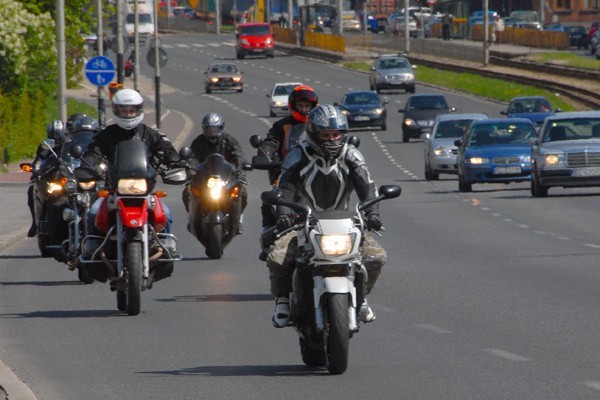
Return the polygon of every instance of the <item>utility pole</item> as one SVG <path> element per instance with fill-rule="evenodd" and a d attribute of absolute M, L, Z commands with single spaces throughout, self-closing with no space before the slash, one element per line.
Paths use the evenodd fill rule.
<path fill-rule="evenodd" d="M 138 8 L 139 2 L 138 0 L 134 0 L 134 61 L 134 89 L 139 92 L 139 79 L 140 67 L 139 46 L 139 12 Z"/>
<path fill-rule="evenodd" d="M 160 42 L 158 36 L 158 21 L 156 13 L 158 0 L 154 0 L 154 32 L 155 37 L 154 44 L 154 48 L 149 51 L 154 51 L 155 59 L 155 88 L 156 126 L 159 130 L 161 127 L 161 108 L 160 85 Z"/>
<path fill-rule="evenodd" d="M 102 0 L 97 0 L 97 42 L 98 56 L 104 56 L 104 45 L 103 38 L 104 40 L 103 27 Z M 98 105 L 98 123 L 100 128 L 103 129 L 106 125 L 106 119 L 104 99 L 104 87 L 99 86 L 97 91 Z"/>
<path fill-rule="evenodd" d="M 338 21 L 338 28 L 336 33 L 341 36 L 343 35 L 343 9 L 342 0 L 336 0 L 337 19 Z"/>
<path fill-rule="evenodd" d="M 483 19 L 483 66 L 489 66 L 489 11 L 488 13 L 489 7 L 489 0 L 483 0 L 483 14 L 484 12 Z"/>
<path fill-rule="evenodd" d="M 409 0 L 404 0 L 404 31 L 405 39 L 404 37 L 405 43 L 405 51 L 408 55 L 410 52 L 410 40 L 409 19 Z"/>
<path fill-rule="evenodd" d="M 65 35 L 64 0 L 56 0 L 56 30 L 57 34 L 58 70 L 58 118 L 63 121 L 66 121 L 67 117 L 66 102 L 66 62 L 65 47 L 66 49 Z"/>
<path fill-rule="evenodd" d="M 124 50 L 123 33 L 123 27 L 124 13 L 123 12 L 124 0 L 116 0 L 117 2 L 117 52 L 117 82 L 122 85 L 124 81 L 124 74 L 123 76 L 124 66 L 124 61 L 123 54 Z"/>
<path fill-rule="evenodd" d="M 215 25 L 215 33 L 220 36 L 221 26 L 221 4 L 220 0 L 215 0 L 215 18 L 216 16 Z"/>

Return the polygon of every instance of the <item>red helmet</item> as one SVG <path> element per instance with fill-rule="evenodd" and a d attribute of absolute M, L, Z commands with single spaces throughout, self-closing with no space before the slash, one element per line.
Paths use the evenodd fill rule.
<path fill-rule="evenodd" d="M 288 98 L 288 107 L 293 118 L 301 122 L 306 122 L 308 112 L 316 107 L 318 103 L 318 97 L 314 90 L 310 87 L 305 85 L 301 85 L 294 88 L 294 89 L 290 94 Z M 311 104 L 310 110 L 306 112 L 302 112 L 297 109 L 296 105 L 297 101 L 308 102 Z"/>

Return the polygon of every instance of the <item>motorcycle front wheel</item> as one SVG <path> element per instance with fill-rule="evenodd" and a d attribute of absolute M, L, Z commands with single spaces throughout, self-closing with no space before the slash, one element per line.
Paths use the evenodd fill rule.
<path fill-rule="evenodd" d="M 335 375 L 344 373 L 348 366 L 349 346 L 349 341 L 350 337 L 349 330 L 348 297 L 346 293 L 329 294 L 328 305 L 328 315 L 329 333 L 327 339 L 326 351 L 327 355 L 327 368 L 330 373 Z"/>
<path fill-rule="evenodd" d="M 214 259 L 220 259 L 223 254 L 223 225 L 219 224 L 213 224 L 212 226 L 211 224 L 207 233 L 207 241 L 206 254 L 209 258 Z"/>
<path fill-rule="evenodd" d="M 127 269 L 127 315 L 139 315 L 141 308 L 141 297 L 142 275 L 142 244 L 139 242 L 129 242 L 126 247 L 125 256 L 125 266 Z"/>

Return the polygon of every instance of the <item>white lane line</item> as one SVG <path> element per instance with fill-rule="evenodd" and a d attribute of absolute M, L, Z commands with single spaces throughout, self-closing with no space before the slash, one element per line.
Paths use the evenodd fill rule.
<path fill-rule="evenodd" d="M 583 243 L 584 246 L 597 249 L 600 248 L 600 245 L 588 243 Z"/>
<path fill-rule="evenodd" d="M 504 350 L 489 348 L 491 349 L 486 349 L 485 351 L 497 357 L 499 357 L 510 361 L 521 362 L 531 361 L 531 359 L 526 357 L 521 356 Z"/>
<path fill-rule="evenodd" d="M 452 332 L 436 326 L 428 324 L 418 324 L 414 326 L 433 333 L 440 334 L 448 334 L 452 333 Z"/>
<path fill-rule="evenodd" d="M 600 382 L 596 381 L 588 381 L 586 382 L 580 382 L 580 384 L 582 384 L 588 387 L 596 390 L 600 390 Z"/>

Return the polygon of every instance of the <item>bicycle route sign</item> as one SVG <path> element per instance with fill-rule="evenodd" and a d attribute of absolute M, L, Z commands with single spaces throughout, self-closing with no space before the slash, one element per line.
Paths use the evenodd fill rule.
<path fill-rule="evenodd" d="M 92 58 L 86 63 L 85 70 L 85 74 L 87 78 L 92 84 L 100 87 L 108 85 L 114 78 L 115 74 L 115 69 L 114 65 L 110 59 L 106 57 L 102 56 L 97 56 Z"/>

